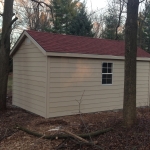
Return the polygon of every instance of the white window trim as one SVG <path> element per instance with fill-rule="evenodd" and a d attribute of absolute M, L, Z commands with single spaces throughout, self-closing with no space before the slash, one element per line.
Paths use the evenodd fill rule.
<path fill-rule="evenodd" d="M 103 84 L 102 81 L 103 78 L 101 76 L 101 84 L 105 86 L 109 85 L 113 85 L 113 75 L 114 63 L 112 62 L 106 61 L 108 62 L 104 61 L 106 62 L 102 62 L 101 67 L 101 75 L 106 74 L 111 74 L 112 76 L 112 84 Z M 102 73 L 103 65 L 103 63 L 112 63 L 112 73 Z"/>

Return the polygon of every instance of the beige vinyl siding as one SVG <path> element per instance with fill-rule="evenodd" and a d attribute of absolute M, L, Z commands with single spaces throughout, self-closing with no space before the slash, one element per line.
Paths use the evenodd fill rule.
<path fill-rule="evenodd" d="M 124 64 L 123 61 L 107 60 L 93 59 L 71 58 L 65 58 L 51 57 L 48 58 L 49 66 L 49 103 L 49 117 L 61 116 L 66 115 L 71 115 L 79 112 L 79 107 L 78 103 L 82 97 L 81 111 L 84 113 L 102 111 L 122 108 L 123 102 L 123 86 L 124 72 L 123 68 Z M 112 62 L 114 66 L 113 71 L 113 85 L 102 85 L 102 76 L 101 72 L 102 66 L 102 62 Z M 83 91 L 85 93 L 82 98 Z"/>
<path fill-rule="evenodd" d="M 49 101 L 49 117 L 51 117 L 75 114 L 79 112 L 79 105 L 78 103 L 82 96 L 81 111 L 82 113 L 86 113 L 93 112 L 110 110 L 117 109 L 121 109 L 123 106 L 123 100 L 124 78 L 124 60 L 106 60 L 94 59 L 74 58 L 48 57 L 49 79 L 49 95 L 48 93 Z M 149 62 L 140 62 L 140 60 L 137 64 L 137 106 L 143 106 L 147 105 L 148 99 L 148 94 Z M 113 62 L 113 81 L 112 85 L 102 85 L 102 62 Z M 82 98 L 83 92 L 84 94 Z"/>
<path fill-rule="evenodd" d="M 145 62 L 139 61 L 137 63 L 137 104 L 138 108 L 140 106 L 145 106 L 149 105 L 149 62 Z"/>
<path fill-rule="evenodd" d="M 16 53 L 13 58 L 13 104 L 36 114 L 46 117 L 46 87 L 47 67 L 47 57 L 45 57 L 39 49 L 30 41 L 26 38 L 19 49 Z"/>

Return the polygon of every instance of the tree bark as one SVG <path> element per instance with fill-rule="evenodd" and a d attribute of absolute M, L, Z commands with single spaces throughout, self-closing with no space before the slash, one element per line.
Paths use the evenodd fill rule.
<path fill-rule="evenodd" d="M 130 127 L 136 123 L 136 65 L 137 47 L 137 26 L 138 12 L 139 0 L 128 0 L 127 7 L 127 16 L 125 28 L 125 71 L 124 90 L 124 97 L 123 112 L 124 124 L 126 127 Z"/>
<path fill-rule="evenodd" d="M 9 61 L 10 45 L 10 40 L 11 28 L 13 21 L 12 23 L 13 11 L 13 1 L 15 0 L 5 0 L 4 4 L 3 21 L 2 30 L 2 34 L 0 42 L 0 110 L 2 111 L 6 110 L 6 103 L 7 89 L 7 85 L 9 70 Z"/>

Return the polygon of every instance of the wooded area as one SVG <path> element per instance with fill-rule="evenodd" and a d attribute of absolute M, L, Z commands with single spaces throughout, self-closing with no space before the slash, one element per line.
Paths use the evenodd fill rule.
<path fill-rule="evenodd" d="M 23 29 L 33 30 L 54 33 L 74 35 L 91 37 L 108 39 L 121 40 L 125 40 L 125 69 L 124 92 L 123 120 L 119 119 L 119 126 L 123 125 L 120 122 L 122 121 L 124 126 L 129 128 L 133 127 L 139 122 L 136 111 L 136 66 L 137 46 L 142 47 L 145 51 L 150 52 L 150 25 L 149 27 L 150 19 L 150 2 L 146 0 L 135 0 L 129 1 L 123 0 L 112 0 L 108 1 L 108 8 L 101 10 L 92 10 L 89 12 L 85 3 L 79 1 L 69 0 L 52 0 L 48 1 L 28 0 L 5 0 L 1 2 L 1 7 L 3 8 L 3 12 L 0 12 L 1 19 L 2 25 L 1 29 L 0 38 L 0 111 L 5 115 L 7 100 L 7 86 L 9 71 L 10 60 L 9 55 L 11 47 L 13 46 Z M 69 131 L 61 130 L 66 133 L 70 136 L 90 144 L 92 147 L 91 142 L 81 138 L 80 135 L 75 135 Z M 33 132 L 25 128 L 20 127 L 22 131 L 33 133 Z M 80 118 L 84 128 L 88 127 L 83 122 L 82 118 Z M 7 116 L 3 116 L 6 120 Z M 88 137 L 88 132 L 85 136 Z M 39 137 L 43 134 L 38 134 Z"/>
<path fill-rule="evenodd" d="M 22 27 L 32 30 L 51 32 L 75 35 L 92 36 L 92 37 L 110 39 L 125 40 L 125 25 L 127 14 L 127 5 L 125 1 L 116 0 L 112 0 L 108 2 L 107 7 L 103 9 L 91 10 L 89 11 L 85 3 L 81 3 L 80 1 L 75 1 L 71 0 L 63 1 L 55 0 L 47 1 L 40 3 L 34 0 L 26 0 L 28 1 L 21 0 L 17 0 L 14 6 L 14 12 L 18 15 L 19 19 L 14 26 L 14 28 L 19 28 L 19 32 Z M 143 49 L 149 52 L 149 45 L 148 47 L 149 41 L 149 26 L 148 26 L 150 10 L 150 2 L 145 0 L 139 6 L 138 16 L 137 21 L 138 25 L 137 40 L 137 45 Z M 16 34 L 15 36 L 19 37 Z"/>
<path fill-rule="evenodd" d="M 25 26 L 25 29 L 48 32 L 63 34 L 68 34 L 73 35 L 93 37 L 100 38 L 120 40 L 125 40 L 125 69 L 124 92 L 124 104 L 123 113 L 124 125 L 129 128 L 133 126 L 137 121 L 136 106 L 136 66 L 137 46 L 141 47 L 148 52 L 150 52 L 150 32 L 149 28 L 150 18 L 150 2 L 146 0 L 141 1 L 137 0 L 129 0 L 128 2 L 119 0 L 112 0 L 108 5 L 110 6 L 102 14 L 97 11 L 87 12 L 86 4 L 79 1 L 67 0 L 52 0 L 48 2 L 35 0 L 26 0 L 28 1 L 20 0 L 16 1 L 12 0 L 6 0 L 2 2 L 3 6 L 3 14 L 1 11 L 2 24 L 2 28 L 0 40 L 0 111 L 5 111 L 6 109 L 7 86 L 9 70 L 9 53 L 11 48 L 11 44 L 13 45 L 15 41 L 16 31 L 19 32 L 21 27 L 21 31 Z M 138 10 L 140 2 L 142 5 L 142 10 Z M 11 39 L 11 33 L 14 33 Z"/>
<path fill-rule="evenodd" d="M 13 24 L 12 29 L 12 33 L 13 37 L 12 40 L 12 44 L 14 44 L 23 29 L 51 32 L 57 33 L 77 35 L 90 36 L 98 38 L 125 40 L 125 23 L 127 15 L 127 5 L 125 1 L 116 0 L 112 0 L 108 2 L 107 7 L 103 9 L 91 10 L 89 11 L 85 3 L 78 1 L 69 0 L 65 1 L 61 0 L 42 1 L 42 3 L 35 0 L 15 0 L 14 7 L 14 13 L 19 19 Z M 137 41 L 137 45 L 147 51 L 149 51 L 149 26 L 150 2 L 145 0 L 139 6 L 138 17 L 137 21 L 138 25 Z M 2 7 L 4 4 L 2 2 Z"/>

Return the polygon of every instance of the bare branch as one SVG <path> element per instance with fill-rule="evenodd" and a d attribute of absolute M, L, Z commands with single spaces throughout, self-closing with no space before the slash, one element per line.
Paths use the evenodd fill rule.
<path fill-rule="evenodd" d="M 12 26 L 15 21 L 18 20 L 18 17 L 16 17 L 10 22 L 10 26 Z"/>
<path fill-rule="evenodd" d="M 121 0 L 120 1 L 120 7 L 119 5 L 120 9 L 119 16 L 118 23 L 116 27 L 116 38 L 115 38 L 117 41 L 118 37 L 118 29 L 120 25 L 121 19 L 121 17 L 123 10 L 125 2 L 124 3 L 124 0 L 122 4 Z"/>
<path fill-rule="evenodd" d="M 43 4 L 47 6 L 47 7 L 51 7 L 51 6 L 44 2 L 39 1 L 35 0 L 30 0 L 37 3 L 39 3 L 37 4 L 43 7 L 41 4 Z"/>
<path fill-rule="evenodd" d="M 139 3 L 141 3 L 144 2 L 145 0 L 141 0 Z M 147 1 L 147 0 L 146 0 Z"/>
<path fill-rule="evenodd" d="M 128 3 L 124 0 L 119 0 L 122 2 L 126 4 Z"/>
<path fill-rule="evenodd" d="M 19 18 L 15 17 L 10 23 L 7 29 L 7 31 L 4 35 L 3 37 L 4 39 L 5 42 L 9 33 L 10 35 L 12 31 L 12 26 L 14 22 L 15 24 L 15 21 Z"/>
<path fill-rule="evenodd" d="M 83 118 L 82 117 L 81 107 L 82 101 L 83 95 L 84 97 L 85 90 L 84 90 L 82 95 L 79 101 L 75 100 L 78 102 L 79 106 L 79 112 L 80 118 L 82 122 L 82 123 L 87 131 L 91 142 L 93 142 L 91 137 L 89 133 L 89 131 L 87 127 L 84 122 Z"/>
<path fill-rule="evenodd" d="M 70 132 L 66 130 L 60 129 L 60 131 L 65 133 L 73 137 L 74 138 L 79 140 L 85 143 L 89 143 L 90 142 L 77 135 Z"/>
<path fill-rule="evenodd" d="M 43 7 L 41 4 L 43 4 L 49 8 L 52 16 L 53 24 L 54 22 L 54 17 L 53 10 L 52 6 L 47 4 L 47 3 L 40 1 L 34 0 L 30 0 L 33 2 L 38 3 L 38 7 L 39 5 Z"/>

